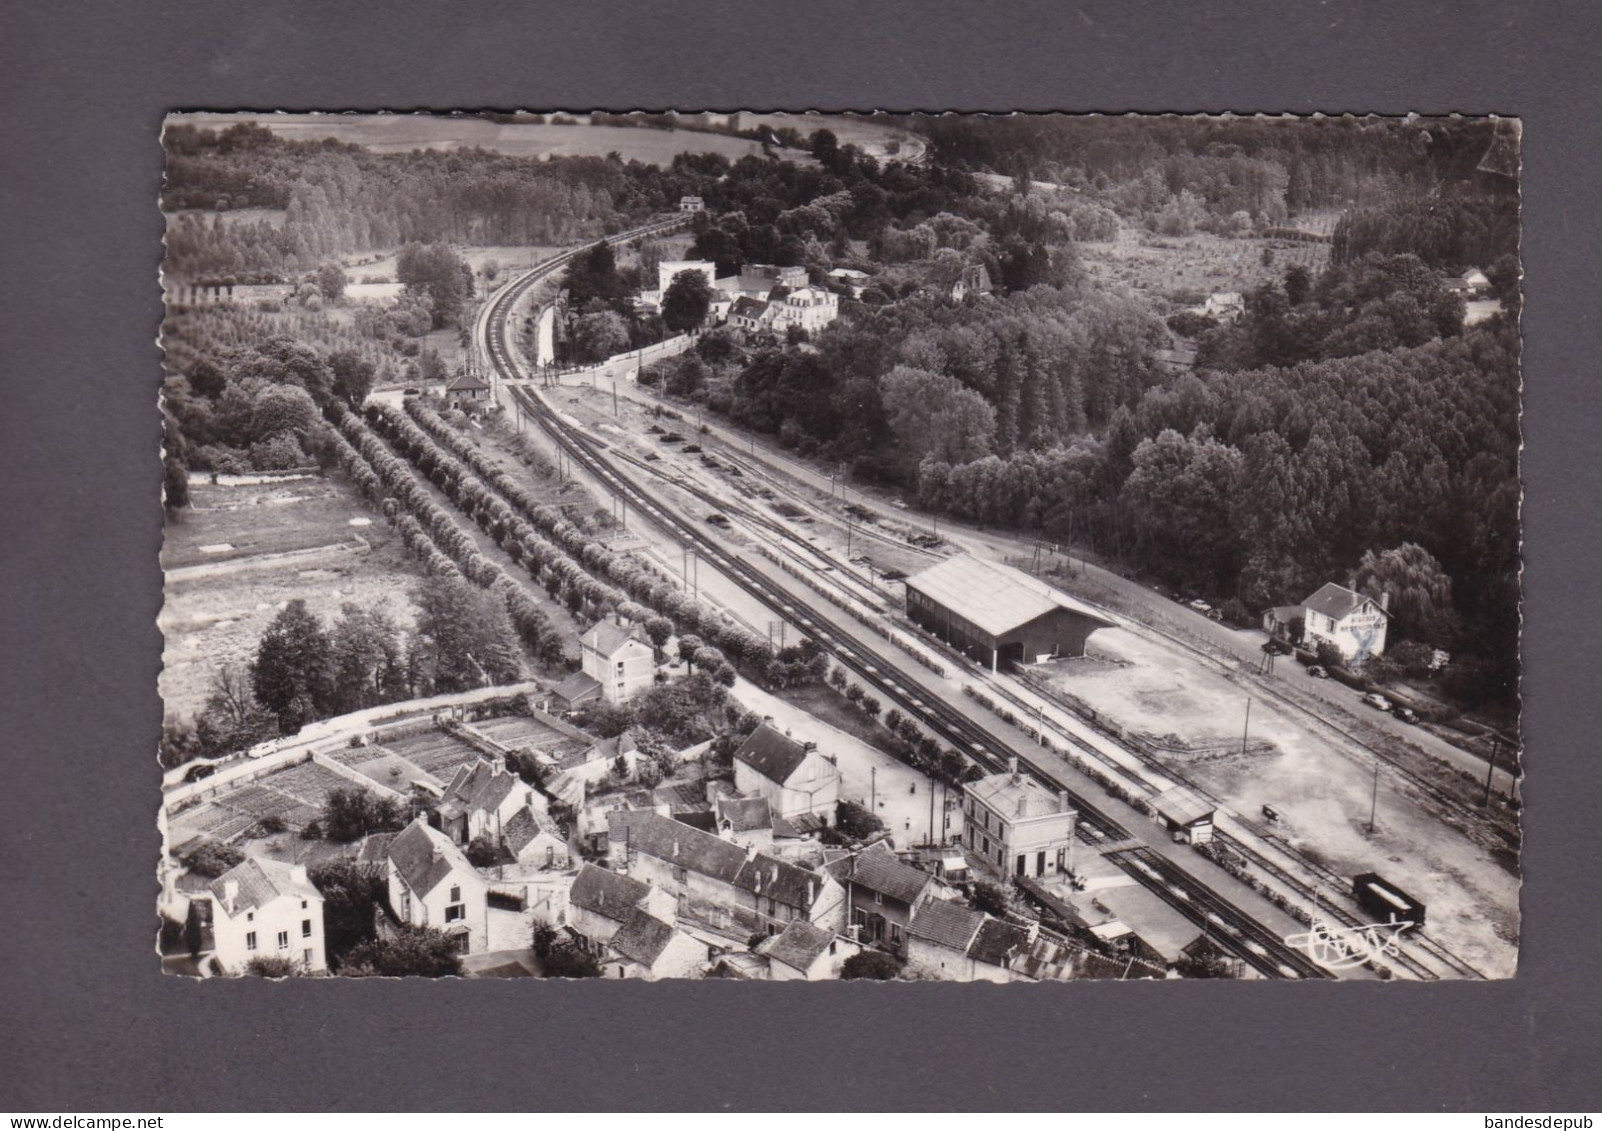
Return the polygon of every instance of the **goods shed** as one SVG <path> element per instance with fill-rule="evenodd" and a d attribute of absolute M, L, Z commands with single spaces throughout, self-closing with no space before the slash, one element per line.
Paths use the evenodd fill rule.
<path fill-rule="evenodd" d="M 1117 624 L 1106 615 L 1017 569 L 961 554 L 906 579 L 907 614 L 913 622 L 994 671 L 1001 662 L 1026 663 L 1062 656 L 1083 656 L 1090 632 Z"/>
<path fill-rule="evenodd" d="M 1150 802 L 1158 823 L 1163 824 L 1172 835 L 1175 842 L 1195 844 L 1209 843 L 1212 839 L 1215 806 L 1186 787 L 1175 786 L 1153 798 Z"/>

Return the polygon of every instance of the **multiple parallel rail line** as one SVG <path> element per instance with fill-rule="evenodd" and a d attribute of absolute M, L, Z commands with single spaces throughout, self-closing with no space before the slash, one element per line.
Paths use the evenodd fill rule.
<path fill-rule="evenodd" d="M 1064 790 L 1079 815 L 1079 837 L 1093 845 L 1114 845 L 1136 839 L 1128 829 L 1027 756 L 958 711 L 886 669 L 884 659 L 868 653 L 803 600 L 782 589 L 694 525 L 652 497 L 601 453 L 606 449 L 528 388 L 507 384 L 515 403 L 571 457 L 599 482 L 680 543 L 694 546 L 701 560 L 816 641 L 837 662 L 853 672 L 951 746 L 989 772 L 1000 772 L 1013 757 L 1021 768 L 1055 790 Z M 1146 847 L 1109 851 L 1105 857 L 1148 888 L 1159 877 L 1160 897 L 1255 969 L 1272 978 L 1297 979 L 1333 976 L 1257 921 L 1172 862 Z M 484 325 L 488 358 L 503 382 L 517 382 L 520 377 L 506 338 L 510 311 L 526 290 L 569 262 L 582 248 L 552 258 L 503 288 L 491 303 Z M 610 237 L 617 244 L 677 226 L 677 220 L 660 222 Z"/>

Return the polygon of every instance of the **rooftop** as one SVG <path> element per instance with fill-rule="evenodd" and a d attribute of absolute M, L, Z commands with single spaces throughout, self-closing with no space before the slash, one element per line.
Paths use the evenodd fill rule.
<path fill-rule="evenodd" d="M 986 919 L 985 914 L 963 904 L 929 896 L 920 903 L 908 929 L 909 935 L 961 952 L 966 953 Z"/>
<path fill-rule="evenodd" d="M 482 759 L 472 764 L 459 767 L 444 792 L 443 803 L 458 803 L 466 810 L 496 810 L 520 783 L 517 777 L 503 770 L 498 770 L 487 761 Z"/>
<path fill-rule="evenodd" d="M 569 901 L 571 905 L 621 922 L 627 918 L 650 890 L 649 885 L 641 881 L 590 863 L 584 863 L 570 888 Z"/>
<path fill-rule="evenodd" d="M 456 872 L 476 875 L 470 863 L 448 837 L 417 818 L 388 844 L 386 855 L 408 886 L 420 898 L 427 895 L 446 877 Z"/>
<path fill-rule="evenodd" d="M 1152 798 L 1151 804 L 1163 818 L 1175 824 L 1186 825 L 1212 815 L 1217 807 L 1185 786 L 1176 786 Z"/>
<path fill-rule="evenodd" d="M 304 869 L 271 859 L 248 858 L 212 881 L 207 887 L 219 909 L 231 915 L 260 908 L 282 897 L 322 900 L 322 896 L 306 876 Z M 235 897 L 230 903 L 227 897 L 229 884 L 237 885 Z"/>
<path fill-rule="evenodd" d="M 1072 811 L 1066 798 L 1047 788 L 1029 776 L 1010 772 L 989 775 L 964 786 L 964 790 L 976 800 L 1003 817 L 1015 819 L 1025 819 Z"/>
<path fill-rule="evenodd" d="M 581 637 L 581 644 L 586 648 L 594 649 L 604 656 L 611 656 L 627 642 L 643 642 L 643 635 L 636 625 L 624 626 L 609 618 L 603 618 Z"/>
<path fill-rule="evenodd" d="M 739 833 L 773 829 L 774 823 L 771 809 L 766 798 L 720 798 L 715 805 L 720 824 L 726 822 L 731 832 Z"/>
<path fill-rule="evenodd" d="M 790 737 L 771 724 L 764 721 L 744 742 L 734 755 L 736 761 L 747 765 L 770 780 L 780 784 L 786 783 L 805 760 L 808 752 L 802 743 Z"/>
<path fill-rule="evenodd" d="M 1372 604 L 1376 610 L 1384 611 L 1374 599 L 1333 582 L 1324 585 L 1304 602 L 1306 608 L 1337 621 L 1343 620 L 1366 604 Z"/>
<path fill-rule="evenodd" d="M 976 961 L 1004 967 L 1014 955 L 1023 953 L 1030 947 L 1031 933 L 1029 928 L 987 917 L 968 949 L 967 954 Z"/>
<path fill-rule="evenodd" d="M 835 940 L 835 934 L 803 919 L 796 919 L 788 923 L 782 932 L 763 942 L 759 952 L 772 961 L 777 961 L 802 973 L 808 971 L 815 960 L 824 953 Z"/>
<path fill-rule="evenodd" d="M 630 822 L 630 845 L 633 850 L 700 874 L 732 884 L 748 861 L 744 850 L 718 837 L 698 830 L 678 821 L 652 813 L 647 818 Z"/>
<path fill-rule="evenodd" d="M 648 967 L 652 965 L 672 940 L 676 932 L 673 926 L 656 918 L 640 907 L 632 911 L 609 941 L 608 945 L 623 957 Z"/>
<path fill-rule="evenodd" d="M 768 898 L 787 906 L 809 912 L 821 889 L 824 877 L 818 873 L 790 862 L 759 852 L 741 868 L 735 880 L 735 886 L 763 898 Z"/>
<path fill-rule="evenodd" d="M 999 636 L 1057 610 L 1066 610 L 1106 627 L 1115 627 L 1117 623 L 1105 614 L 1016 569 L 962 553 L 906 579 L 906 586 L 953 610 L 988 634 Z"/>
<path fill-rule="evenodd" d="M 880 894 L 911 906 L 917 903 L 931 881 L 931 876 L 898 860 L 888 849 L 874 847 L 836 861 L 828 869 L 837 879 Z"/>

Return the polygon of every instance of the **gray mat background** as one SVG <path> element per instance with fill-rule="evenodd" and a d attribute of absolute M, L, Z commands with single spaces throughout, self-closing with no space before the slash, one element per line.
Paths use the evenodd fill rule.
<path fill-rule="evenodd" d="M 18 3 L 0 11 L 0 253 L 4 539 L 0 540 L 4 783 L 0 790 L 0 880 L 8 913 L 0 942 L 0 1111 L 459 1109 L 1561 1109 L 1599 1106 L 1597 679 L 1591 645 L 1597 609 L 1597 209 L 1597 7 L 1550 3 L 1042 3 L 544 4 Z M 280 985 L 162 979 L 154 959 L 159 637 L 158 379 L 159 123 L 168 109 L 567 108 L 1497 112 L 1524 117 L 1526 234 L 1527 872 L 1522 973 L 1511 983 L 1433 986 L 1149 985 L 989 986 L 308 982 Z"/>

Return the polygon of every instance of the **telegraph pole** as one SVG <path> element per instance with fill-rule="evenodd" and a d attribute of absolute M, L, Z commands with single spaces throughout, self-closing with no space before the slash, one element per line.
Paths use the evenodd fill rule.
<path fill-rule="evenodd" d="M 1482 801 L 1482 807 L 1489 805 L 1491 796 L 1494 772 L 1500 741 L 1500 735 L 1493 731 L 1491 751 L 1488 761 L 1488 766 L 1484 797 Z"/>
<path fill-rule="evenodd" d="M 870 812 L 876 813 L 876 780 L 877 766 L 870 766 Z"/>
<path fill-rule="evenodd" d="M 1375 821 L 1377 810 L 1377 793 L 1379 777 L 1379 761 L 1376 756 L 1374 764 L 1373 786 L 1371 800 L 1371 812 L 1368 824 L 1368 831 L 1371 836 L 1375 833 Z"/>
<path fill-rule="evenodd" d="M 1245 721 L 1243 728 L 1243 733 L 1241 753 L 1244 757 L 1247 751 L 1251 700 L 1249 696 L 1246 702 Z"/>

